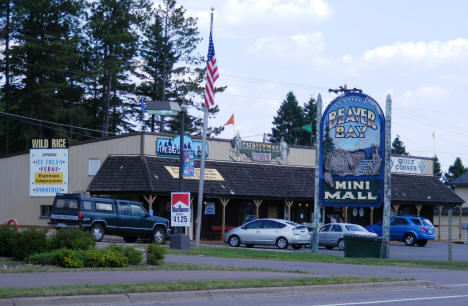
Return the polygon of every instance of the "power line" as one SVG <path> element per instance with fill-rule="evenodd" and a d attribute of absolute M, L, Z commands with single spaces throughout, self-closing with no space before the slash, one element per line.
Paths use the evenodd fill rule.
<path fill-rule="evenodd" d="M 3 116 L 16 118 L 22 120 L 34 121 L 36 122 L 48 124 L 77 129 L 88 131 L 101 133 L 105 131 L 99 130 L 86 128 L 72 125 L 63 124 L 44 120 L 37 119 L 35 118 L 22 116 L 4 112 L 0 112 L 0 115 L 4 115 Z M 119 135 L 118 133 L 108 132 L 107 131 L 108 134 Z"/>

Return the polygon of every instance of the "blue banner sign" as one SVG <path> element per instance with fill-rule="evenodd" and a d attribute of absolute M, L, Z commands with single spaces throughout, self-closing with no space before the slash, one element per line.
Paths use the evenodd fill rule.
<path fill-rule="evenodd" d="M 322 115 L 320 127 L 320 140 L 321 144 L 319 164 L 320 169 L 319 192 L 319 200 L 322 206 L 373 207 L 379 207 L 383 202 L 384 171 L 385 121 L 384 115 L 380 107 L 374 99 L 362 93 L 350 92 L 339 96 L 333 100 Z"/>
<path fill-rule="evenodd" d="M 173 138 L 158 138 L 156 142 L 156 155 L 162 157 L 172 157 L 176 158 L 180 157 L 180 136 L 177 136 Z M 184 135 L 184 150 L 194 150 L 195 159 L 201 159 L 201 153 L 202 141 L 196 141 L 192 140 L 190 136 Z M 206 143 L 205 153 L 206 151 L 205 157 L 208 157 L 208 144 Z"/>
<path fill-rule="evenodd" d="M 183 154 L 184 158 L 183 163 L 183 176 L 186 177 L 192 177 L 194 176 L 195 168 L 195 154 L 194 150 L 190 150 L 186 149 L 188 150 L 184 150 Z"/>

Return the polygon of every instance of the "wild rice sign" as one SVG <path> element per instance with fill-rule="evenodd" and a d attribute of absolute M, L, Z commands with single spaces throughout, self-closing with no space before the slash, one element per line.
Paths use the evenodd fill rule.
<path fill-rule="evenodd" d="M 322 116 L 320 128 L 320 165 L 319 198 L 322 206 L 378 207 L 383 203 L 385 118 L 381 109 L 375 100 L 365 94 L 354 92 L 348 92 L 334 99 L 326 109 Z"/>

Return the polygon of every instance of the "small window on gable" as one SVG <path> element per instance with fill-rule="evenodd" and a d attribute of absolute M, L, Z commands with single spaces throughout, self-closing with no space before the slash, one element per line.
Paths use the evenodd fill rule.
<path fill-rule="evenodd" d="M 90 158 L 89 161 L 89 166 L 88 175 L 92 176 L 96 175 L 100 168 L 100 159 L 96 158 Z"/>

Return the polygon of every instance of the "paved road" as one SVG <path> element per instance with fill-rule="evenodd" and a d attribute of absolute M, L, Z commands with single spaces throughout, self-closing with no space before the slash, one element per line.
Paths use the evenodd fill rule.
<path fill-rule="evenodd" d="M 202 264 L 220 266 L 246 267 L 267 268 L 291 271 L 300 270 L 316 275 L 325 276 L 342 276 L 346 275 L 353 276 L 374 276 L 398 278 L 415 278 L 413 279 L 428 281 L 440 284 L 466 284 L 468 287 L 468 271 L 439 270 L 435 269 L 398 267 L 380 266 L 370 266 L 358 265 L 303 262 L 276 261 L 268 260 L 244 259 L 220 258 L 201 256 L 175 255 L 166 255 L 165 261 L 179 263 Z"/>

